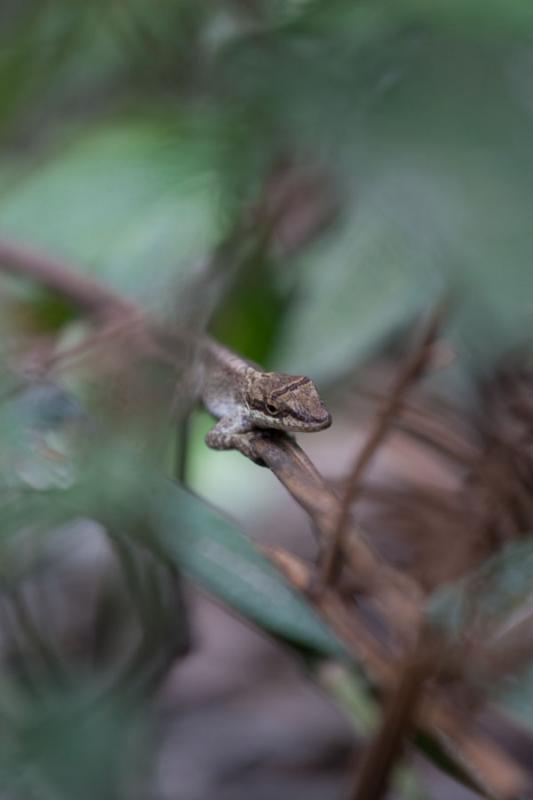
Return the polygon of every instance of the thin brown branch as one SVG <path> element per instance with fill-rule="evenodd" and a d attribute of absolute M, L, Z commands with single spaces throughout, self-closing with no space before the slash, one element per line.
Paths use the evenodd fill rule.
<path fill-rule="evenodd" d="M 373 684 L 381 688 L 392 688 L 396 682 L 397 667 L 389 652 L 386 656 L 382 643 L 369 629 L 367 622 L 357 608 L 349 605 L 341 598 L 338 592 L 326 587 L 320 595 L 313 596 L 311 600 L 317 611 L 335 633 L 355 662 L 364 669 L 366 675 Z M 298 592 L 306 593 L 311 577 L 311 569 L 305 562 L 280 547 L 271 547 L 263 546 L 261 549 L 284 575 L 289 582 Z"/>
<path fill-rule="evenodd" d="M 419 403 L 408 402 L 404 401 L 395 421 L 395 427 L 409 436 L 419 440 L 436 450 L 441 454 L 465 466 L 470 466 L 478 452 L 476 445 L 459 432 L 459 420 L 450 415 L 430 410 Z M 358 396 L 374 404 L 386 402 L 384 393 L 358 386 L 354 389 Z"/>
<path fill-rule="evenodd" d="M 116 342 L 119 337 L 134 335 L 136 326 L 143 325 L 138 319 L 135 323 L 131 317 L 116 319 L 105 323 L 93 333 L 81 341 L 63 350 L 52 353 L 48 356 L 43 358 L 40 365 L 43 374 L 46 375 L 53 371 L 57 371 L 71 368 L 87 358 L 95 357 L 102 346 Z"/>
<path fill-rule="evenodd" d="M 404 645 L 412 643 L 419 625 L 423 599 L 423 595 L 418 585 L 409 576 L 386 563 L 352 524 L 344 544 L 344 550 L 354 584 L 358 590 L 374 602 L 385 622 L 391 629 L 393 637 L 398 637 Z M 253 434 L 254 446 L 257 454 L 296 500 L 313 519 L 322 535 L 326 546 L 334 529 L 332 524 L 338 512 L 338 497 L 327 485 L 305 453 L 290 437 L 283 434 L 266 434 L 259 431 Z"/>
<path fill-rule="evenodd" d="M 136 314 L 140 311 L 137 306 L 109 289 L 92 280 L 68 263 L 60 259 L 44 254 L 37 250 L 16 242 L 0 239 L 0 270 L 10 273 L 16 276 L 32 280 L 61 295 L 90 314 L 102 315 L 111 314 Z"/>
<path fill-rule="evenodd" d="M 423 634 L 401 670 L 397 687 L 388 698 L 378 732 L 371 741 L 358 768 L 356 781 L 352 795 L 354 800 L 380 800 L 385 794 L 389 785 L 393 770 L 401 757 L 404 746 L 415 729 L 417 716 L 422 699 L 426 682 L 438 660 L 429 632 Z"/>
<path fill-rule="evenodd" d="M 405 395 L 412 385 L 424 372 L 431 357 L 431 347 L 435 340 L 440 327 L 442 315 L 442 307 L 440 302 L 430 316 L 424 328 L 418 345 L 401 370 L 391 388 L 386 405 L 377 413 L 366 443 L 356 459 L 350 473 L 336 513 L 332 522 L 333 532 L 329 539 L 322 563 L 320 579 L 321 587 L 333 584 L 337 577 L 340 558 L 347 536 L 352 506 L 361 489 L 361 479 L 378 449 L 389 433 L 393 421 L 401 408 Z"/>

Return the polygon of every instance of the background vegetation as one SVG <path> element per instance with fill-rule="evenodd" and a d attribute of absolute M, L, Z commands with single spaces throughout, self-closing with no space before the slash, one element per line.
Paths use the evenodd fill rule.
<path fill-rule="evenodd" d="M 432 409 L 453 404 L 454 416 L 440 416 L 440 440 L 432 427 L 431 444 L 460 440 L 468 459 L 450 470 L 461 486 L 437 521 L 427 516 L 428 500 L 409 487 L 410 512 L 428 532 L 440 526 L 451 550 L 467 539 L 471 549 L 434 580 L 425 559 L 415 569 L 429 617 L 464 653 L 490 629 L 497 639 L 529 617 L 531 496 L 529 388 L 533 230 L 533 10 L 528 0 L 449 1 L 172 0 L 81 3 L 76 0 L 4 0 L 0 8 L 0 238 L 61 262 L 140 306 L 163 325 L 206 327 L 229 346 L 272 369 L 313 376 L 346 434 L 355 403 L 348 388 L 375 363 L 388 379 L 412 347 L 412 324 L 446 297 L 444 368 L 427 377 Z M 107 326 L 95 332 L 72 298 L 36 280 L 20 280 L 0 242 L 1 291 L 0 558 L 3 669 L 0 676 L 1 782 L 6 797 L 43 798 L 158 796 L 154 776 L 160 718 L 156 694 L 173 664 L 186 658 L 194 632 L 183 600 L 182 573 L 288 648 L 319 682 L 326 661 L 344 665 L 339 677 L 326 688 L 361 734 L 376 726 L 376 696 L 389 696 L 321 608 L 285 582 L 263 553 L 207 499 L 242 517 L 264 514 L 270 474 L 234 454 L 207 454 L 202 437 L 210 422 L 195 412 L 190 429 L 185 482 L 173 480 L 182 442 L 169 412 L 186 415 L 189 387 L 145 355 L 134 333 Z M 528 639 L 522 631 L 520 654 L 512 640 L 497 649 L 510 657 L 492 674 L 496 649 L 473 659 L 467 699 L 497 696 L 525 737 L 532 722 Z M 511 746 L 511 735 L 503 738 L 502 768 L 484 773 L 464 742 L 453 741 L 445 760 L 426 736 L 417 741 L 425 755 L 479 790 L 505 798 L 532 783 L 529 771 Z M 336 439 L 324 458 L 339 479 L 346 462 Z M 479 467 L 499 451 L 491 477 Z M 474 737 L 471 719 L 458 728 Z M 405 796 L 421 791 L 404 780 Z M 496 502 L 494 487 L 510 487 Z"/>

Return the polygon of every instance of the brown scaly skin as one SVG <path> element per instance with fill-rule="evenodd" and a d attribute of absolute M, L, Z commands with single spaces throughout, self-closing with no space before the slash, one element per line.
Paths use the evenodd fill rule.
<path fill-rule="evenodd" d="M 257 462 L 250 433 L 259 429 L 289 432 L 313 432 L 328 428 L 331 423 L 331 416 L 323 403 L 313 382 L 307 377 L 264 371 L 205 337 L 201 344 L 197 377 L 199 395 L 205 407 L 219 421 L 206 435 L 206 443 L 210 448 L 219 450 L 236 449 Z"/>

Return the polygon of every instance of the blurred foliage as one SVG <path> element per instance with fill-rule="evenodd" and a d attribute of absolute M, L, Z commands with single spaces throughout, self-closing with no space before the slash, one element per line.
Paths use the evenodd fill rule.
<path fill-rule="evenodd" d="M 275 159 L 288 154 L 312 165 L 319 163 L 333 176 L 343 205 L 337 224 L 317 244 L 272 265 L 261 278 L 280 332 L 268 335 L 282 365 L 332 379 L 365 355 L 444 288 L 452 288 L 458 300 L 454 331 L 465 364 L 480 368 L 527 339 L 532 166 L 531 9 L 527 2 L 458 3 L 374 2 L 215 3 L 159 2 L 155 10 L 140 2 L 83 4 L 57 1 L 6 3 L 0 41 L 4 150 L 0 173 L 5 176 L 0 207 L 0 229 L 30 239 L 94 267 L 116 285 L 158 306 L 172 277 L 186 274 L 223 234 L 243 202 L 255 198 L 260 181 Z M 242 345 L 263 356 L 265 327 L 256 329 L 258 286 L 253 282 L 233 306 Z"/>
<path fill-rule="evenodd" d="M 526 607 L 532 593 L 531 578 L 533 571 L 533 546 L 530 540 L 510 543 L 496 555 L 485 561 L 475 573 L 466 576 L 452 585 L 447 585 L 435 593 L 429 605 L 428 614 L 436 626 L 447 628 L 449 637 L 460 637 L 466 631 L 471 633 L 474 624 L 483 627 L 499 619 L 503 620 L 518 609 Z M 475 595 L 476 603 L 471 601 Z"/>
<path fill-rule="evenodd" d="M 215 243 L 216 224 L 213 191 L 217 189 L 212 176 L 211 155 L 193 131 L 180 130 L 176 121 L 130 121 L 126 124 L 101 125 L 91 134 L 85 134 L 24 176 L 4 199 L 0 212 L 3 229 L 22 238 L 27 237 L 51 251 L 62 252 L 76 263 L 89 265 L 116 287 L 144 301 L 148 307 L 162 303 L 170 278 L 176 276 L 180 263 L 185 270 L 206 254 Z"/>
<path fill-rule="evenodd" d="M 533 172 L 533 12 L 530 0 L 378 0 L 209 0 L 125 0 L 119 3 L 72 0 L 5 0 L 0 7 L 0 231 L 76 263 L 156 312 L 171 318 L 193 318 L 203 304 L 198 269 L 261 199 L 263 188 L 280 162 L 295 163 L 303 174 L 319 171 L 318 190 L 304 190 L 311 216 L 327 219 L 291 247 L 251 248 L 245 267 L 221 292 L 214 320 L 217 334 L 250 357 L 333 383 L 351 371 L 443 292 L 451 292 L 454 312 L 450 332 L 459 353 L 457 370 L 467 376 L 487 370 L 508 350 L 530 342 Z M 101 521 L 132 597 L 138 597 L 138 648 L 131 648 L 131 670 L 121 675 L 128 689 L 139 664 L 158 674 L 149 656 L 169 644 L 168 660 L 182 653 L 186 613 L 182 608 L 177 632 L 167 618 L 181 569 L 254 623 L 305 653 L 339 654 L 338 643 L 229 521 L 195 497 L 160 477 L 165 457 L 159 446 L 165 412 L 158 408 L 148 434 L 144 415 L 130 431 L 113 418 L 93 424 L 94 407 L 87 411 L 64 389 L 40 384 L 1 406 L 0 425 L 4 445 L 0 467 L 0 558 L 4 577 L 15 586 L 37 544 L 46 550 L 47 532 L 79 516 Z M 109 664 L 81 677 L 76 666 L 58 686 L 47 673 L 38 698 L 3 681 L 0 688 L 3 781 L 23 797 L 123 796 L 118 743 L 149 727 L 141 689 L 137 705 L 123 701 L 123 683 L 103 701 L 98 691 L 109 676 Z M 19 323 L 21 331 L 70 334 L 74 313 L 35 287 L 2 282 L 3 327 Z M 93 465 L 79 466 L 79 441 L 69 439 L 71 423 L 94 442 Z M 102 603 L 120 619 L 125 603 L 104 592 Z M 17 676 L 21 658 L 16 646 L 10 668 Z M 20 574 L 13 564 L 12 549 L 19 550 Z M 73 774 L 81 752 L 86 769 Z M 127 435 L 138 450 L 122 448 Z"/>
<path fill-rule="evenodd" d="M 0 785 L 13 796 L 44 798 L 91 798 L 96 795 L 108 798 L 121 797 L 126 786 L 135 780 L 146 780 L 145 776 L 131 774 L 137 772 L 133 765 L 142 766 L 147 759 L 141 748 L 147 746 L 143 736 L 139 703 L 132 702 L 132 696 L 121 697 L 118 692 L 103 700 L 87 686 L 82 689 L 64 687 L 60 692 L 55 686 L 43 687 L 41 697 L 31 702 L 24 698 L 17 704 L 15 725 L 11 726 L 9 739 L 4 736 L 2 756 L 0 760 Z M 4 686 L 4 694 L 9 687 Z"/>

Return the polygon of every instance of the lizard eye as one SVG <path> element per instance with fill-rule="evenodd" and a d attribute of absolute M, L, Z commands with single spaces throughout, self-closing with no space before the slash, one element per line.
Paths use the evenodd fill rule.
<path fill-rule="evenodd" d="M 266 403 L 266 408 L 269 414 L 273 416 L 277 415 L 278 413 L 278 409 L 273 403 L 269 402 Z"/>

